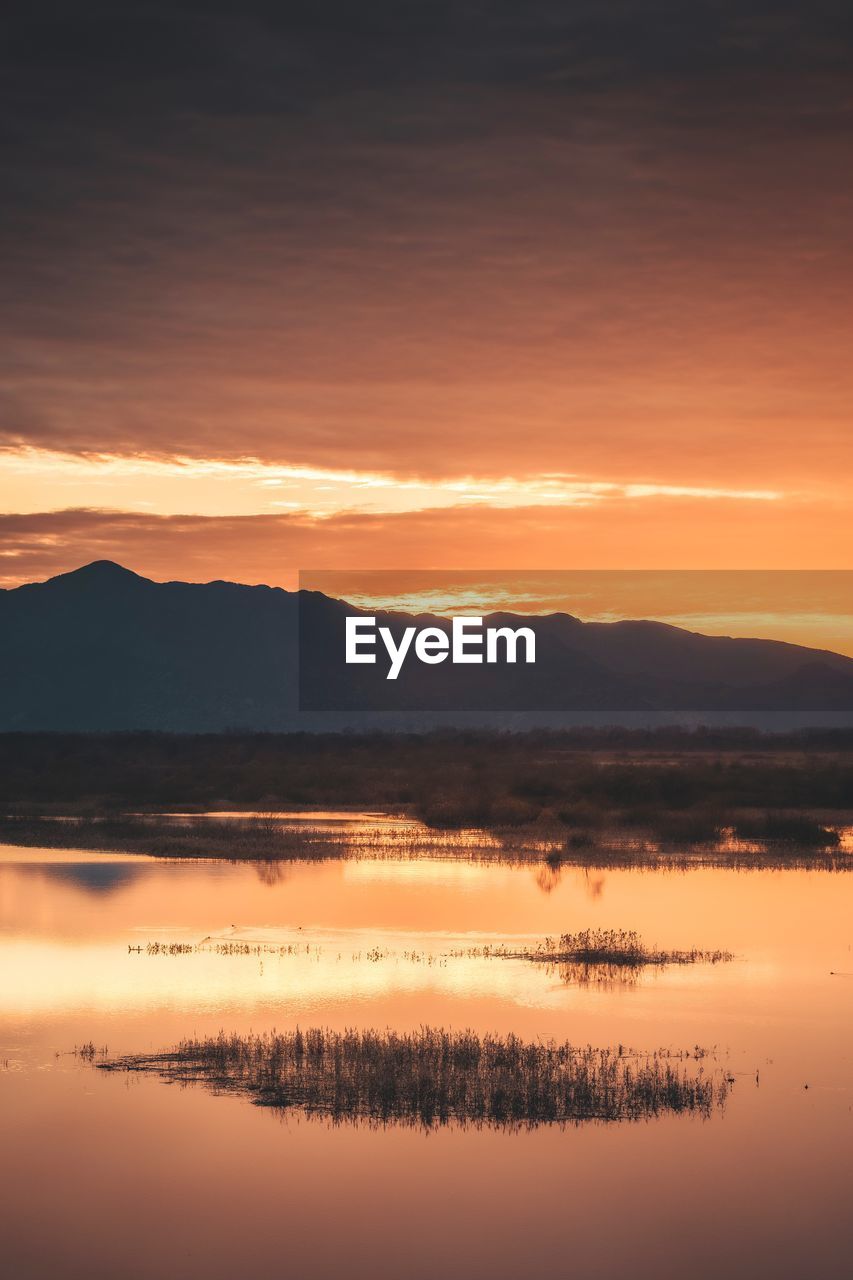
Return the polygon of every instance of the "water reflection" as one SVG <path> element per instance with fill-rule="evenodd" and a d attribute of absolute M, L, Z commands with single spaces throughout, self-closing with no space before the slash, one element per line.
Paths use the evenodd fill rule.
<path fill-rule="evenodd" d="M 431 858 L 406 861 L 383 856 L 279 863 L 171 862 L 120 855 L 5 849 L 0 859 L 0 1138 L 9 1177 L 0 1206 L 4 1264 L 11 1276 L 146 1280 L 157 1275 L 213 1280 L 294 1270 L 326 1280 L 354 1273 L 414 1280 L 445 1274 L 500 1280 L 559 1274 L 569 1257 L 576 1274 L 607 1278 L 689 1274 L 697 1280 L 733 1273 L 833 1280 L 849 1274 L 848 1192 L 851 1169 L 853 981 L 834 975 L 853 972 L 853 878 L 814 870 L 693 867 L 688 875 L 621 867 L 552 866 L 544 893 L 538 865 Z M 239 1098 L 168 1088 L 152 1077 L 99 1072 L 67 1051 L 89 1042 L 120 1054 L 155 1055 L 186 1037 L 247 1036 L 317 1027 L 415 1031 L 425 1024 L 436 1029 L 646 1051 L 708 1048 L 736 1081 L 724 1115 L 705 1125 L 665 1115 L 652 1124 L 528 1132 L 328 1128 L 291 1114 L 278 1125 Z M 473 955 L 486 946 L 516 947 L 592 928 L 637 930 L 649 944 L 674 949 L 725 947 L 737 956 L 730 964 L 643 971 L 635 983 L 581 984 L 544 965 Z M 231 953 L 198 946 L 207 938 L 245 944 Z M 149 941 L 193 949 L 148 955 Z M 292 948 L 278 956 L 251 949 L 263 945 Z M 44 1204 L 51 1204 L 51 1231 L 44 1231 Z"/>
<path fill-rule="evenodd" d="M 268 870 L 278 861 L 384 857 L 393 860 L 445 859 L 496 862 L 531 866 L 544 893 L 551 892 L 565 866 L 597 870 L 634 867 L 652 870 L 691 870 L 708 866 L 732 869 L 773 868 L 845 871 L 853 869 L 853 828 L 826 828 L 829 844 L 814 839 L 816 824 L 806 821 L 802 838 L 744 838 L 728 827 L 712 839 L 663 844 L 623 829 L 601 830 L 592 838 L 579 839 L 558 825 L 504 830 L 435 830 L 412 818 L 378 814 L 308 811 L 301 813 L 154 813 L 35 818 L 18 815 L 0 818 L 0 837 L 22 848 L 103 851 L 154 855 L 161 858 L 230 859 L 263 863 Z M 756 830 L 777 830 L 771 821 L 755 819 Z M 781 823 L 783 832 L 796 823 Z"/>
<path fill-rule="evenodd" d="M 17 980 L 0 988 L 0 1015 L 25 1016 L 27 1010 L 73 1015 L 76 1010 L 200 1010 L 241 1018 L 280 1011 L 294 1018 L 322 1008 L 341 1014 L 346 1001 L 395 1005 L 418 999 L 421 1018 L 456 1018 L 488 1008 L 509 1026 L 520 1011 L 548 1011 L 543 1031 L 559 1030 L 574 1012 L 609 1026 L 623 1010 L 602 995 L 569 989 L 597 985 L 583 966 L 532 965 L 521 959 L 490 960 L 488 952 L 530 950 L 545 937 L 589 928 L 636 929 L 650 945 L 673 949 L 730 950 L 739 958 L 724 972 L 644 972 L 611 985 L 637 988 L 638 1004 L 665 991 L 679 1010 L 691 994 L 716 1021 L 751 1007 L 757 989 L 776 992 L 783 972 L 791 1001 L 802 984 L 852 967 L 847 922 L 852 898 L 846 882 L 817 872 L 695 870 L 688 876 L 613 869 L 602 875 L 578 868 L 549 868 L 548 893 L 542 893 L 540 868 L 433 860 L 396 861 L 383 858 L 315 863 L 181 863 L 65 854 L 52 861 L 42 853 L 15 850 L 0 859 L 0 933 L 5 961 Z M 202 944 L 208 939 L 247 945 L 223 955 Z M 642 1011 L 670 1015 L 665 1000 Z M 146 951 L 151 943 L 162 945 L 162 954 Z"/>
<path fill-rule="evenodd" d="M 80 861 L 60 863 L 51 866 L 50 876 L 58 881 L 65 881 L 96 894 L 107 894 L 121 887 L 126 887 L 142 873 L 142 868 L 130 862 L 112 862 L 104 864 Z M 42 864 L 36 864 L 35 869 L 38 874 L 42 874 Z M 25 874 L 27 869 L 25 864 L 21 869 Z"/>

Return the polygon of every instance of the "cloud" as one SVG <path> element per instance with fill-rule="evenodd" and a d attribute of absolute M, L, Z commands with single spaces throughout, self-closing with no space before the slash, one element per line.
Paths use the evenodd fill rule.
<path fill-rule="evenodd" d="M 92 1 L 75 6 L 40 2 L 14 13 L 3 59 L 5 197 L 0 213 L 6 306 L 0 313 L 0 369 L 10 397 L 0 408 L 0 442 L 82 452 L 163 453 L 430 477 L 569 473 L 633 484 L 842 490 L 851 475 L 849 321 L 853 35 L 849 5 L 758 0 L 515 2 L 228 3 L 144 4 L 114 12 Z"/>
<path fill-rule="evenodd" d="M 551 472 L 521 479 L 510 476 L 459 476 L 441 479 L 413 479 L 382 473 L 278 465 L 251 458 L 232 460 L 102 454 L 84 456 L 27 447 L 0 453 L 0 507 L 19 512 L 92 504 L 96 500 L 99 506 L 148 510 L 151 514 L 252 515 L 282 509 L 300 511 L 307 516 L 321 517 L 357 511 L 402 512 L 482 503 L 498 510 L 534 506 L 579 506 L 625 499 L 695 498 L 710 501 L 774 502 L 786 496 L 771 489 L 719 488 L 691 485 L 621 483 Z"/>
<path fill-rule="evenodd" d="M 719 506 L 700 499 L 624 499 L 607 507 L 541 507 L 498 511 L 479 506 L 400 513 L 349 513 L 321 519 L 295 514 L 232 517 L 162 516 L 127 511 L 73 510 L 0 516 L 0 582 L 8 586 L 65 572 L 95 559 L 110 558 L 155 579 L 209 580 L 221 578 L 294 587 L 300 570 L 429 569 L 483 569 L 508 570 L 595 568 L 853 569 L 853 540 L 847 503 L 743 504 Z"/>

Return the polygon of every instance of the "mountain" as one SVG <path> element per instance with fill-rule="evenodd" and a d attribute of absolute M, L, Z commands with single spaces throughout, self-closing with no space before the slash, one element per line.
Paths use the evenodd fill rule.
<path fill-rule="evenodd" d="M 155 583 L 106 560 L 48 580 L 0 592 L 0 730 L 106 731 L 139 729 L 204 732 L 385 726 L 415 728 L 441 723 L 492 724 L 520 727 L 545 723 L 643 723 L 695 718 L 765 725 L 781 714 L 805 723 L 853 723 L 853 658 L 774 641 L 705 636 L 649 620 L 588 624 L 563 613 L 534 618 L 497 613 L 484 620 L 489 625 L 534 628 L 537 651 L 534 665 L 427 666 L 411 658 L 396 681 L 385 680 L 386 666 L 348 666 L 343 663 L 344 618 L 360 611 L 318 593 L 230 583 Z M 406 626 L 449 628 L 448 619 L 381 612 L 376 620 L 398 638 Z"/>
<path fill-rule="evenodd" d="M 202 585 L 178 582 L 155 583 L 106 560 L 67 574 L 0 593 L 0 728 L 11 729 L 115 730 L 133 728 L 216 732 L 228 727 L 277 728 L 297 704 L 295 654 L 297 606 L 295 596 L 279 589 L 214 582 Z"/>

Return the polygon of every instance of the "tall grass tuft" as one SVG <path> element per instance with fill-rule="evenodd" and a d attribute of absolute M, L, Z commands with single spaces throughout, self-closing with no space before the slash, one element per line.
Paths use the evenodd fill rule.
<path fill-rule="evenodd" d="M 514 1035 L 498 1036 L 423 1027 L 416 1032 L 311 1029 L 256 1036 L 220 1035 L 216 1038 L 184 1040 L 174 1051 L 149 1056 L 130 1056 L 102 1064 L 104 1069 L 154 1072 L 168 1081 L 199 1082 L 218 1092 L 231 1091 L 249 1097 L 255 1104 L 332 1118 L 334 1122 L 361 1121 L 431 1127 L 450 1123 L 496 1127 L 530 1127 L 547 1123 L 635 1121 L 670 1113 L 709 1116 L 725 1102 L 729 1086 L 726 1077 L 705 1069 L 703 1050 L 634 1054 L 623 1048 L 575 1047 L 568 1043 L 525 1041 Z"/>
<path fill-rule="evenodd" d="M 593 965 L 622 966 L 630 968 L 724 962 L 733 959 L 732 953 L 720 950 L 664 950 L 646 945 L 635 930 L 589 929 L 573 934 L 563 934 L 557 939 L 547 938 L 537 946 L 524 954 L 527 959 L 553 964 L 574 963 Z"/>

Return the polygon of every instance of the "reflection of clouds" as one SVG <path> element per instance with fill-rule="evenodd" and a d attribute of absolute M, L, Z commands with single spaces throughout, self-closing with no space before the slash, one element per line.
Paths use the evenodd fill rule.
<path fill-rule="evenodd" d="M 442 953 L 471 943 L 467 936 L 389 935 L 349 932 L 298 935 L 312 949 L 294 954 L 221 955 L 204 949 L 180 955 L 133 953 L 120 943 L 67 944 L 18 938 L 3 947 L 4 960 L 18 980 L 0 990 L 0 1015 L 21 1016 L 159 1011 L 185 1012 L 190 1019 L 194 1011 L 250 1017 L 253 1008 L 279 1008 L 297 1018 L 302 1012 L 353 1001 L 381 1001 L 400 996 L 446 997 L 461 1000 L 486 998 L 526 1006 L 547 1005 L 550 982 L 546 973 L 527 963 L 463 956 L 444 958 Z"/>
<path fill-rule="evenodd" d="M 103 864 L 91 862 L 61 863 L 51 866 L 48 873 L 42 867 L 31 865 L 20 868 L 23 873 L 35 873 L 41 876 L 49 875 L 53 879 L 66 881 L 77 887 L 93 894 L 108 893 L 117 889 L 126 887 L 144 873 L 143 867 L 124 862 L 115 862 Z"/>
<path fill-rule="evenodd" d="M 17 979 L 0 990 L 0 1016 L 81 1015 L 88 1011 L 142 1013 L 167 1010 L 191 1017 L 195 1010 L 231 1018 L 251 1017 L 253 1010 L 281 1011 L 294 1018 L 351 1002 L 383 1002 L 415 996 L 424 1000 L 493 1001 L 517 1007 L 565 1010 L 572 1005 L 572 992 L 663 983 L 670 987 L 705 988 L 714 980 L 723 993 L 732 986 L 716 966 L 677 966 L 664 973 L 653 968 L 643 973 L 596 965 L 533 963 L 523 956 L 542 941 L 539 934 L 356 927 L 328 928 L 237 924 L 204 938 L 174 926 L 135 931 L 131 945 L 114 937 L 80 941 L 24 935 L 12 938 L 2 947 L 4 963 Z M 739 965 L 738 982 L 759 986 L 776 975 L 776 966 L 750 963 L 748 970 Z"/>
<path fill-rule="evenodd" d="M 155 865 L 162 860 L 148 854 L 130 854 L 106 851 L 94 853 L 90 850 L 80 849 L 40 848 L 11 845 L 0 845 L 0 869 L 7 865 L 19 870 L 29 866 L 50 867 L 85 865 L 122 864 L 128 867 L 142 864 Z"/>
<path fill-rule="evenodd" d="M 461 858 L 455 861 L 451 859 L 395 860 L 349 860 L 343 864 L 342 874 L 345 881 L 356 884 L 385 883 L 405 885 L 443 886 L 471 888 L 507 880 L 513 876 L 513 869 L 496 863 L 471 861 Z M 454 833 L 454 839 L 463 840 L 465 832 Z"/>

